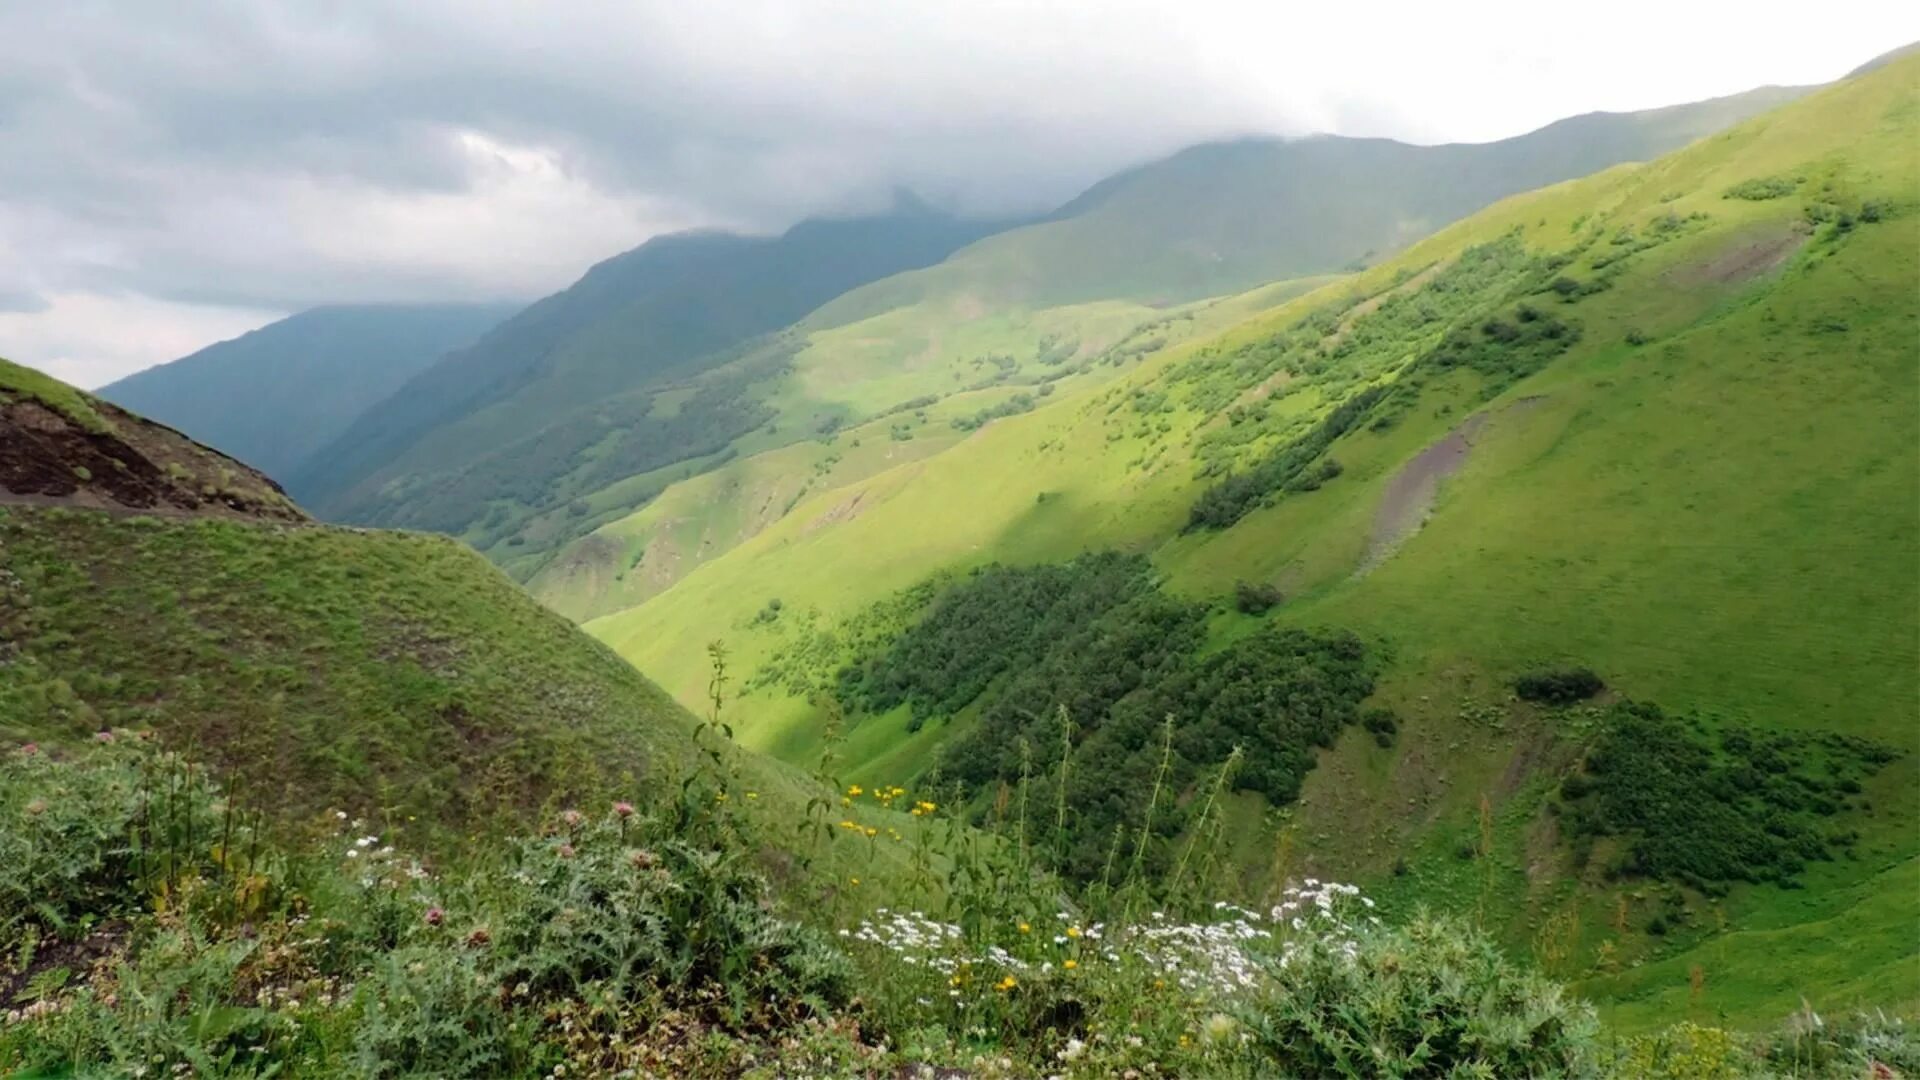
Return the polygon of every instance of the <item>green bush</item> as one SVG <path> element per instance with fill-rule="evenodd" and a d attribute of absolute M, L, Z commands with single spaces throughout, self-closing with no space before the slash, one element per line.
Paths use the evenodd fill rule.
<path fill-rule="evenodd" d="M 1577 855 L 1589 849 L 1594 837 L 1615 837 L 1624 842 L 1624 856 L 1611 872 L 1679 882 L 1715 893 L 1740 881 L 1792 884 L 1807 862 L 1829 858 L 1836 840 L 1817 820 L 1837 806 L 1821 792 L 1876 770 L 1889 757 L 1885 749 L 1851 740 L 1723 729 L 1716 747 L 1700 722 L 1674 717 L 1649 704 L 1622 703 L 1609 710 L 1580 770 L 1568 776 L 1560 788 L 1567 805 L 1561 816 Z M 1663 922 L 1648 927 L 1654 934 L 1665 931 Z"/>
<path fill-rule="evenodd" d="M 1266 1075 L 1361 1078 L 1429 1076 L 1564 1077 L 1598 1075 L 1597 1021 L 1591 1007 L 1568 997 L 1560 987 L 1505 960 L 1483 934 L 1456 923 L 1419 915 L 1402 928 L 1370 928 L 1345 941 L 1337 937 L 1308 938 L 1290 953 L 1269 986 L 1253 1001 L 1235 1010 L 1250 1038 L 1249 1050 L 1267 1065 Z"/>
<path fill-rule="evenodd" d="M 1594 697 L 1605 689 L 1605 684 L 1596 673 L 1585 667 L 1571 669 L 1540 671 L 1522 675 L 1513 682 L 1515 693 L 1524 700 L 1553 705 L 1565 705 Z"/>
<path fill-rule="evenodd" d="M 1730 187 L 1723 193 L 1723 198 L 1751 201 L 1765 201 L 1783 197 L 1792 194 L 1798 185 L 1798 181 L 1790 178 L 1782 177 L 1768 177 L 1745 180 Z"/>
<path fill-rule="evenodd" d="M 1235 609 L 1244 614 L 1261 615 L 1283 602 L 1284 596 L 1278 587 L 1270 583 L 1243 581 L 1236 582 L 1234 593 Z"/>

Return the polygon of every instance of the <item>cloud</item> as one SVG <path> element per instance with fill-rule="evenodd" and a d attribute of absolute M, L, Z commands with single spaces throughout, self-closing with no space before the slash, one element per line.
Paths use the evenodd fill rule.
<path fill-rule="evenodd" d="M 212 342 L 232 338 L 282 316 L 278 312 L 184 304 L 134 295 L 76 292 L 47 295 L 40 310 L 27 312 L 0 309 L 0 356 L 31 364 L 77 385 L 97 387 L 155 362 L 155 358 L 172 359 L 192 353 Z"/>
<path fill-rule="evenodd" d="M 132 0 L 0 5 L 0 252 L 0 296 L 139 298 L 149 318 L 175 304 L 182 327 L 210 328 L 207 311 L 285 312 L 329 301 L 532 297 L 562 286 L 591 264 L 660 232 L 700 224 L 773 231 L 808 213 L 877 207 L 898 184 L 966 213 L 1000 213 L 1053 206 L 1109 172 L 1211 136 L 1322 130 L 1429 141 L 1497 139 L 1582 110 L 1646 108 L 1774 83 L 1825 81 L 1920 32 L 1920 11 L 1836 0 L 1815 20 L 1769 17 L 1763 4 L 1735 20 L 1709 6 L 1621 0 L 1600 16 L 1502 0 L 1480 4 L 1279 5 L 1259 0 L 950 0 L 734 0 L 720 4 L 528 0 L 288 0 L 155 4 Z M 103 337 L 93 372 L 139 353 L 117 333 Z M 70 356 L 87 353 L 69 326 Z M 0 336 L 0 352 L 29 348 Z"/>

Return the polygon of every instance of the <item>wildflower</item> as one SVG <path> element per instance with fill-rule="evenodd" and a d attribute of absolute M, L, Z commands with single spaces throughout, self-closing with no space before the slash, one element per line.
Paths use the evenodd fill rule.
<path fill-rule="evenodd" d="M 850 878 L 850 884 L 853 886 L 859 886 L 861 883 L 861 879 L 856 876 Z"/>
<path fill-rule="evenodd" d="M 1063 968 L 1066 970 L 1075 970 L 1078 966 L 1077 960 L 1071 959 L 1067 959 L 1063 964 Z"/>
<path fill-rule="evenodd" d="M 1013 975 L 1008 974 L 996 985 L 996 989 L 1004 992 L 1012 989 L 1018 985 L 1017 979 Z"/>
<path fill-rule="evenodd" d="M 622 819 L 630 818 L 634 812 L 634 807 L 630 802 L 622 801 L 616 801 L 613 806 L 613 810 L 616 816 Z"/>
<path fill-rule="evenodd" d="M 444 913 L 443 909 L 437 906 L 430 906 L 426 912 L 424 917 L 427 925 L 435 927 L 442 925 L 444 918 Z"/>
<path fill-rule="evenodd" d="M 98 742 L 105 744 L 109 744 L 115 741 L 115 736 L 112 730 L 102 730 L 96 733 L 95 738 Z"/>
<path fill-rule="evenodd" d="M 24 756 L 32 756 L 38 753 L 38 748 L 37 743 L 29 742 L 20 747 L 20 753 Z"/>
<path fill-rule="evenodd" d="M 753 800 L 757 800 L 759 796 L 759 793 L 755 791 L 749 791 L 745 793 L 746 798 Z"/>
<path fill-rule="evenodd" d="M 481 948 L 490 943 L 491 939 L 490 931 L 485 927 L 476 927 L 465 937 L 465 945 L 469 948 Z"/>
<path fill-rule="evenodd" d="M 569 843 L 562 843 L 557 850 L 560 857 L 564 859 L 570 859 L 574 857 L 575 853 L 574 847 Z"/>
<path fill-rule="evenodd" d="M 1018 924 L 1018 931 L 1022 934 L 1027 934 L 1031 932 L 1031 928 L 1029 924 L 1024 921 Z"/>
<path fill-rule="evenodd" d="M 1233 1032 L 1235 1025 L 1233 1018 L 1223 1013 L 1214 1013 L 1206 1022 L 1204 1033 L 1209 1040 L 1216 1041 L 1224 1039 Z"/>
<path fill-rule="evenodd" d="M 1065 1047 L 1057 1055 L 1061 1061 L 1072 1061 L 1083 1055 L 1087 1044 L 1076 1038 L 1069 1037 Z"/>
<path fill-rule="evenodd" d="M 1082 936 L 1083 931 L 1078 926 L 1071 926 L 1066 930 L 1066 935 L 1071 938 L 1078 938 Z"/>
<path fill-rule="evenodd" d="M 344 810 L 336 810 L 334 813 L 337 820 L 345 822 L 348 816 Z"/>
<path fill-rule="evenodd" d="M 865 829 L 865 835 L 869 837 L 873 837 L 877 835 L 878 829 L 874 827 L 869 827 Z"/>
<path fill-rule="evenodd" d="M 848 793 L 849 797 L 857 797 L 864 793 L 864 789 L 858 784 L 849 786 Z"/>
<path fill-rule="evenodd" d="M 653 867 L 657 860 L 652 852 L 645 850 L 633 850 L 628 852 L 627 857 L 630 866 L 636 869 L 647 869 Z"/>
<path fill-rule="evenodd" d="M 564 824 L 570 829 L 579 827 L 584 820 L 584 815 L 578 810 L 570 808 L 562 812 L 561 817 Z"/>

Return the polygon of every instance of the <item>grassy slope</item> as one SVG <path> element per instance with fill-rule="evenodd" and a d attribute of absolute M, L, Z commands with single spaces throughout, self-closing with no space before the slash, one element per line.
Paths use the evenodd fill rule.
<path fill-rule="evenodd" d="M 1518 941 L 1531 941 L 1551 917 L 1578 918 L 1579 958 L 1590 963 L 1605 938 L 1611 898 L 1576 886 L 1538 845 L 1539 768 L 1554 744 L 1538 720 L 1508 706 L 1501 678 L 1540 661 L 1576 660 L 1597 666 L 1622 691 L 1677 707 L 1707 707 L 1757 725 L 1858 731 L 1909 747 L 1916 687 L 1915 443 L 1920 427 L 1914 384 L 1916 249 L 1916 61 L 1907 59 L 1661 160 L 1517 198 L 1442 233 L 1350 286 L 1366 291 L 1517 227 L 1536 250 L 1560 250 L 1669 211 L 1711 215 L 1704 227 L 1636 257 L 1614 286 L 1571 309 L 1586 333 L 1572 353 L 1494 400 L 1466 468 L 1444 486 L 1429 523 L 1374 572 L 1356 576 L 1382 490 L 1395 469 L 1479 404 L 1475 376 L 1433 380 L 1415 411 L 1389 432 L 1353 434 L 1334 447 L 1348 474 L 1319 492 L 1258 512 L 1223 534 L 1177 537 L 1197 485 L 1186 442 L 1106 415 L 1199 352 L 1176 347 L 1111 392 L 998 422 L 947 452 L 820 497 L 641 607 L 589 627 L 684 697 L 698 681 L 695 643 L 724 634 L 749 667 L 809 619 L 829 624 L 937 569 L 997 559 L 1052 559 L 1092 545 L 1151 549 L 1179 588 L 1208 595 L 1241 576 L 1280 579 L 1296 598 L 1280 618 L 1353 626 L 1390 642 L 1396 660 L 1380 694 L 1407 718 L 1405 739 L 1392 755 L 1343 741 L 1288 815 L 1310 865 L 1373 875 L 1401 852 L 1415 863 L 1403 894 L 1480 905 Z M 1705 929 L 1721 916 L 1701 907 L 1693 929 L 1662 942 L 1624 941 L 1626 970 L 1590 982 L 1629 1021 L 1647 1021 L 1689 999 L 1686 970 L 1699 963 L 1709 986 L 1700 1006 L 1759 1020 L 1790 1010 L 1800 989 L 1837 1004 L 1853 992 L 1898 1004 L 1912 1001 L 1914 957 L 1895 928 L 1911 908 L 1884 900 L 1884 887 L 1914 893 L 1914 760 L 1903 758 L 1877 780 L 1863 863 L 1817 867 L 1808 891 L 1738 890 L 1723 908 L 1730 925 L 1780 950 L 1807 951 L 1833 932 L 1852 959 L 1845 979 L 1816 972 L 1798 987 Z M 1746 274 L 1740 251 L 1787 236 L 1824 183 L 1843 201 L 1891 200 L 1892 217 L 1830 242 L 1823 233 L 1776 270 Z M 1483 793 L 1501 820 L 1498 889 L 1458 880 L 1450 838 L 1472 824 Z M 795 756 L 810 752 L 817 723 L 803 702 L 759 699 L 745 741 Z M 855 730 L 852 749 L 895 774 L 922 765 L 935 732 L 906 741 L 896 718 L 871 718 Z M 1721 198 L 1734 183 L 1781 173 L 1808 177 L 1793 196 L 1762 203 Z M 1222 345 L 1269 336 L 1326 297 L 1324 292 L 1229 332 Z M 776 594 L 797 617 L 755 627 L 750 615 Z M 1317 394 L 1288 396 L 1276 412 L 1311 412 Z M 1210 419 L 1179 412 L 1185 432 Z"/>
<path fill-rule="evenodd" d="M 116 518 L 89 511 L 11 508 L 0 512 L 0 547 L 8 573 L 0 598 L 0 621 L 14 649 L 0 675 L 0 731 L 6 738 L 61 742 L 107 727 L 150 727 L 171 743 L 191 747 L 288 811 L 311 814 L 331 806 L 460 829 L 491 830 L 554 799 L 629 790 L 654 767 L 687 756 L 690 722 L 681 708 L 625 664 L 528 599 L 479 557 L 446 538 L 231 521 Z"/>
<path fill-rule="evenodd" d="M 635 512 L 621 514 L 640 494 L 650 498 L 660 482 L 626 481 L 586 497 L 595 531 L 569 542 L 581 525 L 560 512 L 535 521 L 522 551 L 498 542 L 488 553 L 515 574 L 524 574 L 537 597 L 568 616 L 585 620 L 642 603 L 703 562 L 722 554 L 794 509 L 807 495 L 834 489 L 945 450 L 964 436 L 952 423 L 1024 393 L 1039 393 L 1039 380 L 1053 379 L 1051 393 L 1062 401 L 1108 383 L 1149 351 L 1122 352 L 1140 341 L 1180 341 L 1212 332 L 1330 281 L 1324 277 L 1281 282 L 1235 297 L 1162 311 L 1114 301 L 1039 310 L 984 310 L 965 297 L 944 297 L 811 335 L 780 395 L 785 412 L 765 430 L 740 441 L 746 456 L 673 485 Z M 823 407 L 859 419 L 830 435 L 798 442 Z M 1050 364 L 1039 358 L 1048 341 L 1072 357 Z M 939 399 L 923 409 L 895 411 L 900 404 L 921 398 Z M 1013 364 L 1004 371 L 985 358 L 998 356 Z"/>

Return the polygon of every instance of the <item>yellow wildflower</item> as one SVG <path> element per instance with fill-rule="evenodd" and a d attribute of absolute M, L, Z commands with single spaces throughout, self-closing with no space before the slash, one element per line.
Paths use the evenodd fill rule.
<path fill-rule="evenodd" d="M 1067 970 L 1075 970 L 1078 966 L 1077 961 L 1073 959 L 1067 959 L 1062 966 Z"/>

